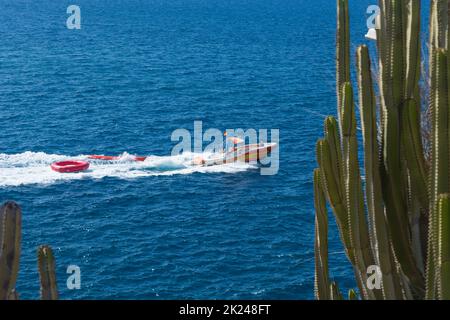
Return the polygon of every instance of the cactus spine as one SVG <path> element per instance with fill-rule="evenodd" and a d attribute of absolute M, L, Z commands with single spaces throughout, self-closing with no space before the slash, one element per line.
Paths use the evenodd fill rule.
<path fill-rule="evenodd" d="M 450 0 L 431 0 L 430 20 L 429 95 L 423 98 L 420 88 L 421 62 L 420 20 L 421 0 L 378 0 L 381 11 L 377 33 L 378 66 L 379 74 L 376 84 L 372 79 L 370 52 L 367 46 L 357 48 L 356 70 L 358 86 L 359 108 L 363 142 L 365 183 L 361 182 L 358 154 L 355 111 L 352 86 L 350 82 L 349 43 L 349 23 L 348 0 L 338 0 L 337 49 L 337 80 L 338 122 L 332 116 L 325 119 L 325 136 L 317 143 L 317 156 L 318 168 L 315 172 L 316 220 L 321 222 L 320 228 L 316 227 L 322 243 L 327 230 L 324 210 L 326 204 L 317 204 L 324 194 L 334 213 L 347 256 L 354 269 L 360 295 L 364 299 L 450 299 L 450 211 L 449 207 L 450 179 L 449 167 L 450 153 L 450 61 L 448 57 Z M 381 290 L 367 288 L 367 266 L 377 264 L 382 275 Z M 429 101 L 431 134 L 429 141 L 423 138 L 421 108 Z M 319 292 L 316 296 L 335 298 L 342 297 L 334 283 L 328 291 L 325 284 L 316 287 Z M 326 248 L 316 245 L 316 253 L 324 254 Z M 329 269 L 321 264 L 319 270 L 327 270 L 327 278 Z M 349 298 L 355 299 L 354 291 L 349 293 Z M 430 149 L 430 157 L 425 153 L 425 149 Z"/>
<path fill-rule="evenodd" d="M 337 90 L 338 102 L 338 113 L 339 119 L 341 116 L 341 107 L 340 103 L 342 99 L 342 93 L 341 89 L 343 84 L 350 81 L 350 38 L 348 6 L 348 0 L 337 0 L 338 19 L 337 22 L 337 32 L 336 36 L 337 40 L 336 47 L 336 66 L 337 64 L 336 73 Z"/>

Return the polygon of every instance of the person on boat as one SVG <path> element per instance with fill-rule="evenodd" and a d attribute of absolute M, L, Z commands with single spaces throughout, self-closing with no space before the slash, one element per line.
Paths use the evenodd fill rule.
<path fill-rule="evenodd" d="M 232 152 L 236 151 L 237 147 L 237 145 L 243 143 L 244 141 L 243 139 L 236 137 L 227 137 L 227 131 L 226 133 L 225 131 L 224 136 L 228 138 L 226 138 L 226 147 L 224 148 L 224 152 Z M 229 140 L 232 143 L 228 143 Z M 229 150 L 226 150 L 227 149 Z"/>

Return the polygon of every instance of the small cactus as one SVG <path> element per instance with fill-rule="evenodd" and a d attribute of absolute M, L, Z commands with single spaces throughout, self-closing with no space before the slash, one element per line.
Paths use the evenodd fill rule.
<path fill-rule="evenodd" d="M 326 300 L 330 298 L 329 292 L 328 265 L 328 219 L 325 198 L 321 188 L 320 175 L 320 171 L 315 169 L 314 175 L 315 197 L 315 205 L 317 214 L 315 224 L 315 267 L 316 265 L 315 274 L 315 295 L 318 300 Z"/>
<path fill-rule="evenodd" d="M 44 245 L 39 247 L 37 252 L 38 260 L 38 267 L 40 279 L 40 291 L 42 300 L 58 300 L 58 292 L 56 280 L 55 262 L 52 250 L 48 245 Z"/>
<path fill-rule="evenodd" d="M 12 200 L 3 204 L 0 208 L 0 300 L 19 300 L 19 295 L 15 288 L 19 265 L 21 237 L 21 221 L 22 215 L 20 206 Z M 52 250 L 49 246 L 42 246 L 38 248 L 38 266 L 41 283 L 41 298 L 47 300 L 53 300 L 58 299 L 58 294 L 56 282 L 55 267 L 55 262 Z"/>
<path fill-rule="evenodd" d="M 21 218 L 22 216 L 20 207 L 15 202 L 6 202 L 0 209 L 0 300 L 4 300 L 9 298 L 11 293 L 15 290 L 15 286 L 18 272 L 21 240 Z"/>

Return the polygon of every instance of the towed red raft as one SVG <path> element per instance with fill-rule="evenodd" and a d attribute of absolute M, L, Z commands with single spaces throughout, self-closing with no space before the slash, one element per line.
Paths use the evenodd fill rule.
<path fill-rule="evenodd" d="M 88 169 L 90 164 L 89 163 L 85 161 L 73 160 L 69 160 L 67 161 L 62 161 L 51 164 L 51 169 L 57 172 L 64 173 L 71 173 L 83 171 Z"/>
<path fill-rule="evenodd" d="M 121 157 L 119 156 L 114 156 L 96 155 L 91 155 L 87 157 L 90 159 L 101 160 L 110 161 L 117 160 L 121 160 Z M 140 156 L 134 156 L 133 155 L 132 160 L 137 161 L 145 161 L 146 157 Z"/>

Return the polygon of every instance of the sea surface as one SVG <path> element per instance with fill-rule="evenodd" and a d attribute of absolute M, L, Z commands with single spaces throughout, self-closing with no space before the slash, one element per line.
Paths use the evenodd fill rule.
<path fill-rule="evenodd" d="M 0 0 L 0 203 L 11 198 L 23 207 L 23 236 L 21 261 L 17 289 L 23 299 L 39 298 L 36 247 L 48 243 L 55 251 L 61 299 L 313 299 L 314 277 L 314 218 L 312 173 L 315 166 L 315 142 L 322 134 L 324 116 L 335 113 L 335 0 L 187 0 L 105 1 L 95 0 L 49 1 Z M 194 121 L 203 121 L 203 129 L 280 129 L 279 168 L 277 175 L 260 175 L 260 168 L 252 165 L 228 165 L 206 168 L 190 166 L 187 153 L 182 156 L 170 156 L 175 143 L 170 138 L 175 129 L 194 130 Z M 330 215 L 330 273 L 344 290 L 354 286 L 352 271 L 344 253 Z M 93 154 L 123 155 L 122 160 L 111 163 L 93 162 L 89 171 L 76 174 L 61 174 L 51 171 L 49 165 L 56 160 L 85 158 Z M 351 1 L 352 50 L 365 41 L 367 7 L 373 1 Z M 71 3 L 81 7 L 81 31 L 66 28 L 67 8 Z M 81 270 L 81 289 L 69 290 L 66 286 L 68 265 L 78 265 Z M 127 154 L 150 156 L 143 164 L 131 161 Z"/>

